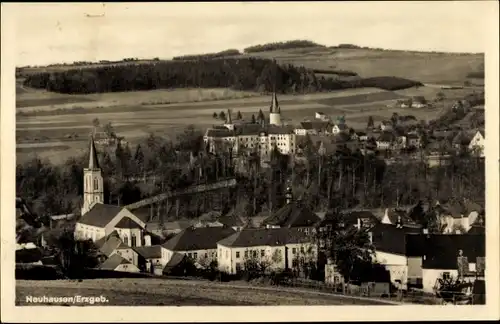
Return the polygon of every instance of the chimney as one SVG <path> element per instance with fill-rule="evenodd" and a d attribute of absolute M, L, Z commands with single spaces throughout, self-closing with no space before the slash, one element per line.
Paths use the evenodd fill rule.
<path fill-rule="evenodd" d="M 147 234 L 147 235 L 144 236 L 144 246 L 151 246 L 151 236 Z"/>

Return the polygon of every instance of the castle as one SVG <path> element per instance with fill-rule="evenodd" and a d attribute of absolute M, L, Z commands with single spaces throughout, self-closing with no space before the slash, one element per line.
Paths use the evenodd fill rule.
<path fill-rule="evenodd" d="M 292 126 L 284 125 L 281 120 L 281 109 L 278 102 L 276 92 L 273 92 L 272 99 L 269 111 L 269 120 L 261 123 L 246 123 L 236 124 L 232 121 L 231 112 L 229 109 L 224 125 L 208 128 L 204 136 L 204 140 L 209 152 L 214 153 L 226 150 L 230 150 L 233 154 L 248 153 L 252 152 L 259 154 L 264 160 L 269 159 L 273 149 L 277 149 L 282 154 L 287 155 L 296 153 L 296 136 Z"/>

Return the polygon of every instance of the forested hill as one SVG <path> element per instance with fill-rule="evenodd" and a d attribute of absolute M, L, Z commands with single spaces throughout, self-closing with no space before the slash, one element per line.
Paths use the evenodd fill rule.
<path fill-rule="evenodd" d="M 24 82 L 25 86 L 61 93 L 78 94 L 148 90 L 167 88 L 231 88 L 236 90 L 271 91 L 273 86 L 274 65 L 272 60 L 263 58 L 246 57 L 242 58 L 210 59 L 182 61 L 161 61 L 142 64 L 133 64 L 77 68 L 54 72 L 42 72 L 33 74 L 27 77 Z M 276 91 L 283 93 L 299 93 L 362 87 L 377 87 L 389 90 L 401 89 L 419 85 L 419 82 L 399 78 L 387 77 L 380 77 L 367 79 L 357 78 L 345 80 L 321 77 L 316 77 L 313 70 L 287 64 L 278 66 L 276 73 Z"/>

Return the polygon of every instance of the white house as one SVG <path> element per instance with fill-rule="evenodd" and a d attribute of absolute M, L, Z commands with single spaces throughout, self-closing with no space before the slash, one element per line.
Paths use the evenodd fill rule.
<path fill-rule="evenodd" d="M 337 124 L 333 125 L 332 130 L 332 134 L 336 135 L 341 133 L 345 133 L 349 130 L 346 124 L 344 124 L 340 123 L 342 124 Z"/>
<path fill-rule="evenodd" d="M 470 151 L 477 152 L 482 157 L 484 157 L 484 153 L 485 137 L 484 131 L 480 130 L 476 132 L 476 133 L 471 140 L 468 147 Z"/>
<path fill-rule="evenodd" d="M 160 245 L 153 245 L 151 246 L 147 246 L 135 247 L 134 250 L 142 259 L 141 262 L 144 262 L 145 266 L 145 270 L 150 273 L 152 272 L 158 275 L 161 275 L 166 264 L 165 260 L 161 257 L 165 254 L 164 248 Z"/>
<path fill-rule="evenodd" d="M 456 233 L 458 231 L 468 232 L 473 224 L 475 223 L 481 213 L 484 209 L 479 205 L 471 201 L 465 199 L 465 201 L 446 204 L 442 205 L 438 202 L 433 210 L 437 213 L 437 217 L 443 229 L 443 233 L 446 234 Z"/>
<path fill-rule="evenodd" d="M 199 264 L 206 266 L 213 260 L 218 260 L 217 249 L 217 242 L 222 239 L 231 235 L 236 232 L 231 228 L 225 226 L 223 227 L 208 227 L 198 228 L 190 227 L 182 231 L 166 242 L 162 246 L 162 263 L 166 265 L 176 253 L 186 255 Z"/>
<path fill-rule="evenodd" d="M 387 150 L 391 148 L 392 147 L 395 140 L 395 137 L 393 133 L 384 131 L 380 135 L 376 140 L 376 144 L 378 149 L 381 150 Z"/>
<path fill-rule="evenodd" d="M 418 234 L 421 232 L 419 228 L 406 227 L 389 224 L 379 223 L 369 230 L 369 234 L 371 241 L 375 248 L 374 261 L 384 266 L 390 275 L 390 279 L 393 284 L 398 285 L 405 289 L 407 288 L 408 276 L 408 258 L 406 254 L 406 235 L 413 234 Z"/>
<path fill-rule="evenodd" d="M 327 115 L 325 113 L 321 112 L 316 112 L 315 114 L 315 118 L 323 121 L 327 121 L 329 119 Z"/>
<path fill-rule="evenodd" d="M 316 246 L 311 241 L 311 237 L 307 235 L 299 229 L 293 228 L 268 228 L 266 229 L 247 229 L 237 232 L 226 238 L 221 240 L 217 244 L 217 250 L 219 270 L 227 273 L 234 274 L 241 270 L 245 270 L 245 264 L 251 260 L 265 266 L 269 269 L 277 270 L 289 269 L 298 267 L 301 262 L 315 262 L 317 258 Z"/>

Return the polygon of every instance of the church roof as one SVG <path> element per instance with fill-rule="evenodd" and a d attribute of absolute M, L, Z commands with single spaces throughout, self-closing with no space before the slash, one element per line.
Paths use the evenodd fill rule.
<path fill-rule="evenodd" d="M 92 136 L 90 139 L 89 162 L 88 169 L 100 169 L 99 164 L 97 156 L 97 152 L 95 146 L 94 140 Z"/>
<path fill-rule="evenodd" d="M 128 217 L 123 217 L 115 226 L 115 228 L 122 228 L 129 229 L 142 228 L 137 222 Z"/>
<path fill-rule="evenodd" d="M 85 214 L 81 218 L 78 222 L 82 224 L 99 227 L 103 228 L 121 211 L 122 207 L 106 204 L 97 203 Z"/>

